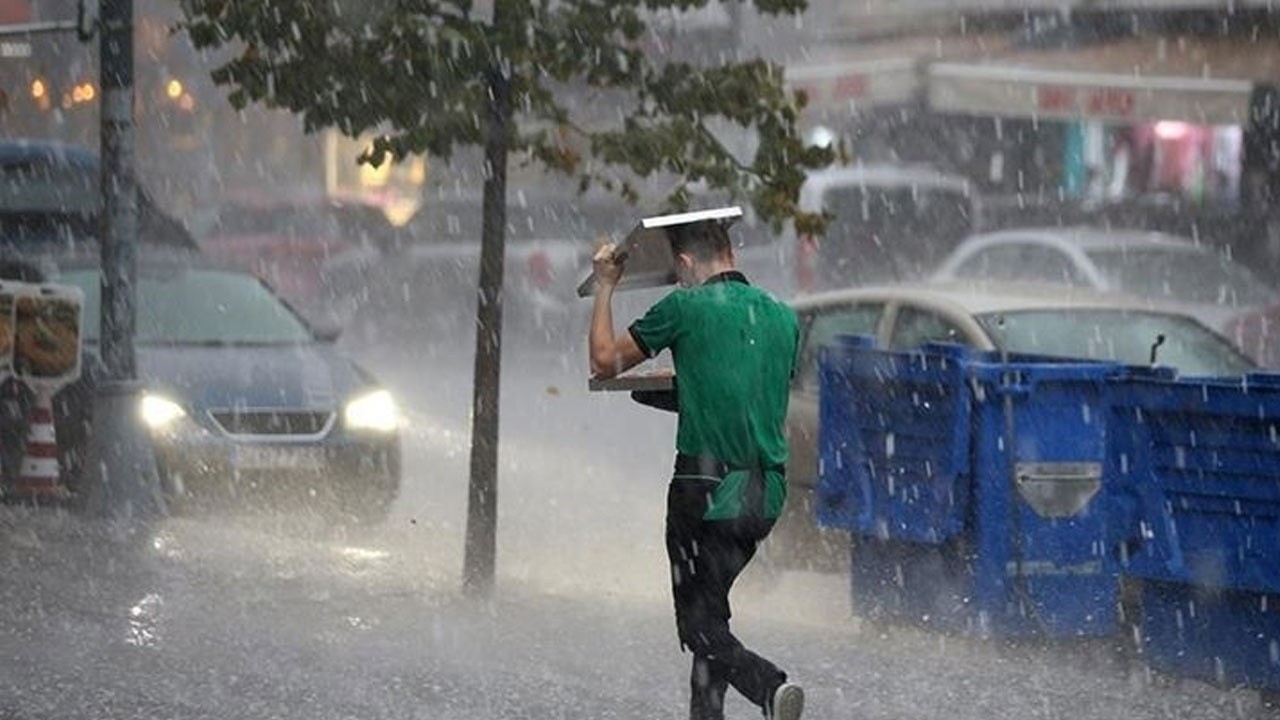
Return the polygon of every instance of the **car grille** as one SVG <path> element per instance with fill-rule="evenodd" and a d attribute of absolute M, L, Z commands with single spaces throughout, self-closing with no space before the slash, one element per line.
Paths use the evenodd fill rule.
<path fill-rule="evenodd" d="M 329 411 L 284 411 L 220 410 L 209 413 L 221 429 L 232 435 L 293 436 L 312 436 L 321 434 L 329 425 L 335 413 Z"/>

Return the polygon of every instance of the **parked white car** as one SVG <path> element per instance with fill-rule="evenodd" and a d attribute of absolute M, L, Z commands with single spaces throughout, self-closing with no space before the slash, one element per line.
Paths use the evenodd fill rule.
<path fill-rule="evenodd" d="M 1226 330 L 1231 319 L 1250 309 L 1280 303 L 1280 295 L 1246 268 L 1215 249 L 1177 236 L 1154 232 L 1084 228 L 1020 228 L 973 236 L 965 240 L 941 264 L 932 279 L 942 282 L 958 280 L 1013 282 L 1040 282 L 1087 287 L 1105 291 L 1120 292 L 1175 304 L 1217 330 Z"/>

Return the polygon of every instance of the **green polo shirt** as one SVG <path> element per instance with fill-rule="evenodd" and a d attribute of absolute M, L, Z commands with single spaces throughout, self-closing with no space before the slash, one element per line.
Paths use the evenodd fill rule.
<path fill-rule="evenodd" d="M 784 430 L 790 383 L 796 364 L 799 322 L 791 308 L 767 293 L 750 285 L 742 274 L 734 271 L 719 274 L 700 286 L 675 290 L 662 299 L 628 329 L 645 354 L 651 358 L 664 349 L 671 349 L 678 386 L 677 452 L 694 456 L 711 456 L 732 468 L 775 468 L 766 472 L 765 517 L 777 518 L 787 495 L 784 475 L 775 469 L 785 466 L 788 451 Z M 728 519 L 741 515 L 741 491 L 748 473 L 734 470 L 717 486 L 705 519 Z"/>

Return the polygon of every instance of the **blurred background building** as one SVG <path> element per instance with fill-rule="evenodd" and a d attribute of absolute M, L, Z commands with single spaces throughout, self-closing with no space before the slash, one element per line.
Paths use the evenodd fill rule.
<path fill-rule="evenodd" d="M 804 128 L 815 142 L 838 142 L 846 161 L 924 165 L 969 178 L 982 193 L 988 213 L 1040 211 L 1056 218 L 1075 212 L 1174 210 L 1174 215 L 1248 212 L 1254 223 L 1268 215 L 1280 188 L 1280 16 L 1267 0 L 1108 0 L 856 0 L 813 0 L 802 19 L 768 19 L 739 4 L 714 2 L 687 12 L 657 15 L 652 50 L 687 59 L 763 54 L 785 66 L 789 83 L 809 95 Z M 255 108 L 235 112 L 207 75 L 213 60 L 196 54 L 184 36 L 172 32 L 179 4 L 162 0 L 137 0 L 138 156 L 144 180 L 160 202 L 184 218 L 230 193 L 320 194 L 375 203 L 396 223 L 405 221 L 422 201 L 431 169 L 423 158 L 374 170 L 354 163 L 365 142 L 327 133 L 307 135 L 293 115 Z M 7 136 L 51 137 L 95 145 L 97 133 L 96 43 L 83 44 L 71 34 L 44 34 L 0 40 L 0 131 Z M 0 0 L 0 23 L 72 19 L 76 0 Z"/>
<path fill-rule="evenodd" d="M 811 98 L 804 122 L 815 141 L 836 142 L 850 161 L 922 164 L 970 179 L 983 197 L 984 225 L 1088 222 L 1168 230 L 1227 246 L 1264 269 L 1280 264 L 1280 237 L 1274 217 L 1280 203 L 1280 14 L 1266 1 L 1127 0 L 1062 2 L 998 0 L 874 0 L 816 3 L 801 24 L 747 22 L 743 45 L 768 53 L 786 66 L 788 81 Z"/>

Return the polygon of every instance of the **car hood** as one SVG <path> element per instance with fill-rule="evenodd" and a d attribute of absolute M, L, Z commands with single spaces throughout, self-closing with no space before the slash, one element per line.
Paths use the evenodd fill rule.
<path fill-rule="evenodd" d="M 368 376 L 331 346 L 322 344 L 300 345 L 206 347 L 198 346 L 137 346 L 139 377 L 154 391 L 168 393 L 197 410 L 225 408 L 279 409 L 292 408 L 331 409 L 373 384 Z"/>

